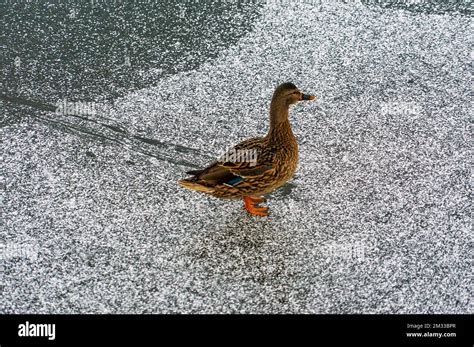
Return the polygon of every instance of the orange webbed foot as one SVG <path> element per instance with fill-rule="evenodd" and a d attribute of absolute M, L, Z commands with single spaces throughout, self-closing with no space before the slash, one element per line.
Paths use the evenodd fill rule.
<path fill-rule="evenodd" d="M 250 196 L 247 198 L 250 198 L 254 204 L 258 204 L 264 202 L 266 202 L 266 199 L 262 197 L 254 197 Z"/>
<path fill-rule="evenodd" d="M 245 196 L 243 197 L 244 201 L 244 206 L 245 208 L 250 214 L 258 216 L 268 216 L 268 207 L 263 207 L 257 206 L 257 204 L 266 201 L 265 199 L 260 197 L 255 197 Z"/>

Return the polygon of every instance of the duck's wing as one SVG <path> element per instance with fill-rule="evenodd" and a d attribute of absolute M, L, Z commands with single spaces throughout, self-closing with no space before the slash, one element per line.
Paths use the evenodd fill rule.
<path fill-rule="evenodd" d="M 268 150 L 265 138 L 255 138 L 241 142 L 230 150 L 225 154 L 202 170 L 198 170 L 188 171 L 189 174 L 194 175 L 193 180 L 196 182 L 201 182 L 211 186 L 222 184 L 234 186 L 248 178 L 258 176 L 273 168 L 272 157 Z"/>

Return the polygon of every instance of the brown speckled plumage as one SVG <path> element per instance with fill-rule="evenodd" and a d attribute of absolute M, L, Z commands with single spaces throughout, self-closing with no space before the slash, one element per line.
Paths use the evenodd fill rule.
<path fill-rule="evenodd" d="M 178 181 L 181 185 L 187 188 L 203 192 L 219 198 L 236 199 L 248 197 L 260 200 L 258 197 L 271 192 L 285 183 L 292 177 L 297 167 L 298 157 L 298 145 L 288 118 L 289 105 L 301 100 L 313 100 L 313 96 L 303 95 L 292 83 L 284 83 L 275 90 L 270 107 L 270 129 L 265 137 L 248 139 L 238 144 L 230 151 L 234 153 L 240 153 L 244 151 L 256 153 L 256 160 L 251 161 L 227 160 L 218 160 L 201 170 L 189 171 L 194 176 Z M 246 207 L 252 214 L 252 208 L 248 208 L 246 203 Z"/>

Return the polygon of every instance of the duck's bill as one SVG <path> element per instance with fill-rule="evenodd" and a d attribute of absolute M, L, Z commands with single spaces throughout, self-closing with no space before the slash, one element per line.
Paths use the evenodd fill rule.
<path fill-rule="evenodd" d="M 316 97 L 314 95 L 302 94 L 302 100 L 314 100 Z"/>

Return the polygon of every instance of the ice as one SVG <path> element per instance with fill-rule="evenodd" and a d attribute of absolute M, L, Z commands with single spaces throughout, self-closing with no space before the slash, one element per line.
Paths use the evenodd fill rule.
<path fill-rule="evenodd" d="M 50 113 L 1 128 L 3 195 L 2 241 L 9 246 L 34 241 L 38 248 L 37 258 L 12 256 L 2 259 L 0 311 L 4 313 L 376 313 L 472 313 L 470 249 L 472 242 L 470 211 L 470 74 L 472 35 L 468 35 L 470 18 L 460 13 L 431 14 L 355 3 L 324 2 L 264 5 L 252 31 L 214 58 L 194 69 L 163 77 L 153 87 L 137 90 L 102 105 L 99 113 L 85 121 Z M 315 102 L 298 104 L 291 109 L 291 120 L 300 145 L 300 163 L 295 177 L 287 186 L 271 194 L 268 204 L 272 215 L 267 218 L 251 217 L 243 210 L 241 202 L 219 200 L 180 188 L 176 183 L 186 170 L 206 164 L 232 144 L 267 131 L 269 101 L 275 85 L 288 81 L 319 98 Z"/>

